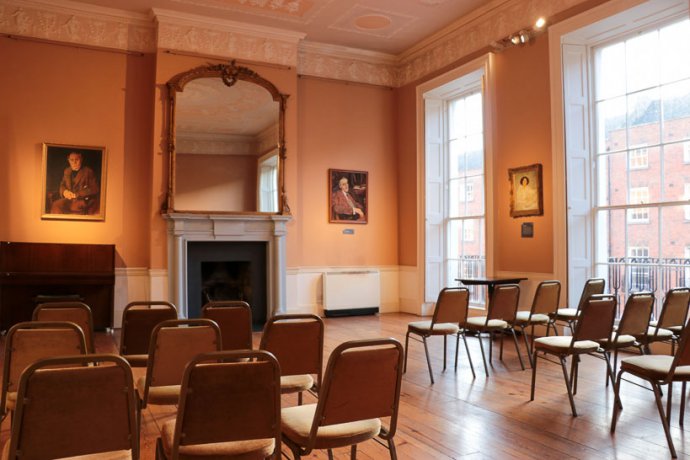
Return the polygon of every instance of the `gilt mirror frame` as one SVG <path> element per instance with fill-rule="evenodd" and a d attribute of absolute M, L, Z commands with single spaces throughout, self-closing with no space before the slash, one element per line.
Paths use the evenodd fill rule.
<path fill-rule="evenodd" d="M 194 68 L 176 75 L 167 82 L 168 96 L 167 102 L 168 108 L 168 146 L 169 164 L 167 196 L 163 213 L 180 213 L 227 214 L 268 214 L 291 215 L 285 190 L 285 170 L 284 166 L 286 157 L 285 136 L 285 118 L 286 102 L 289 95 L 281 93 L 274 84 L 262 77 L 254 71 L 246 67 L 236 65 L 236 61 L 232 60 L 229 64 L 210 64 Z M 279 159 L 278 174 L 278 212 L 240 211 L 195 211 L 176 209 L 174 200 L 175 194 L 176 166 L 176 110 L 177 94 L 184 91 L 185 86 L 189 83 L 200 78 L 220 78 L 225 85 L 230 88 L 238 81 L 244 81 L 258 85 L 267 90 L 279 105 L 278 142 L 277 146 Z"/>

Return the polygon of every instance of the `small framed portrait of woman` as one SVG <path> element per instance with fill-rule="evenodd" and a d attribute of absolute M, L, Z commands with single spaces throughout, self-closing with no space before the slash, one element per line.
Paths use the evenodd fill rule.
<path fill-rule="evenodd" d="M 509 169 L 509 179 L 511 186 L 510 211 L 511 217 L 517 217 L 536 216 L 543 215 L 542 169 L 542 164 L 534 164 L 532 165 Z"/>
<path fill-rule="evenodd" d="M 97 147 L 53 144 L 43 143 L 43 168 L 42 219 L 91 220 L 102 221 L 105 217 L 105 189 L 106 167 L 106 151 L 104 147 Z"/>

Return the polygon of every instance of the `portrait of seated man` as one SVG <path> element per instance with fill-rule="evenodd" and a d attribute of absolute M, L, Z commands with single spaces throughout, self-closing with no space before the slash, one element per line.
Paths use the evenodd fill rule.
<path fill-rule="evenodd" d="M 366 183 L 355 185 L 353 190 L 350 185 L 350 179 L 347 174 L 331 174 L 331 181 L 333 185 L 331 199 L 330 203 L 331 207 L 331 222 L 346 221 L 354 221 L 360 223 L 366 223 L 367 219 L 366 210 L 366 193 Z"/>
<path fill-rule="evenodd" d="M 102 209 L 101 196 L 102 188 L 100 175 L 103 167 L 103 151 L 86 149 L 71 149 L 61 146 L 48 145 L 46 149 L 46 175 L 45 180 L 46 200 L 44 212 L 49 219 L 51 215 L 93 216 L 102 215 Z"/>

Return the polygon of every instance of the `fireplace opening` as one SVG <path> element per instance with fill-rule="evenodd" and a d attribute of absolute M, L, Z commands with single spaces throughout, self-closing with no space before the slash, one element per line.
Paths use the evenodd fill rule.
<path fill-rule="evenodd" d="M 251 306 L 253 326 L 255 330 L 261 330 L 267 318 L 267 251 L 265 242 L 189 242 L 187 254 L 188 296 L 188 314 L 190 318 L 201 317 L 201 307 L 209 301 L 241 300 L 246 302 Z"/>

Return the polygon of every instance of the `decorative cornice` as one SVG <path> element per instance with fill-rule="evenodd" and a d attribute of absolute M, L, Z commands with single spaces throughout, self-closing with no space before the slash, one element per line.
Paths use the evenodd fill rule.
<path fill-rule="evenodd" d="M 306 34 L 273 28 L 251 25 L 234 21 L 223 20 L 159 9 L 153 9 L 152 14 L 158 24 L 158 48 L 220 56 L 235 59 L 264 62 L 289 66 L 297 66 L 297 45 Z"/>
<path fill-rule="evenodd" d="M 315 42 L 305 41 L 300 44 L 298 70 L 300 74 L 332 79 L 350 81 L 385 86 L 395 86 L 395 82 L 397 58 L 393 55 Z"/>
<path fill-rule="evenodd" d="M 75 44 L 121 50 L 141 52 L 155 52 L 155 30 L 151 21 L 146 15 L 139 15 L 109 8 L 97 7 L 69 1 L 27 0 L 7 0 L 0 3 L 0 33 Z"/>

